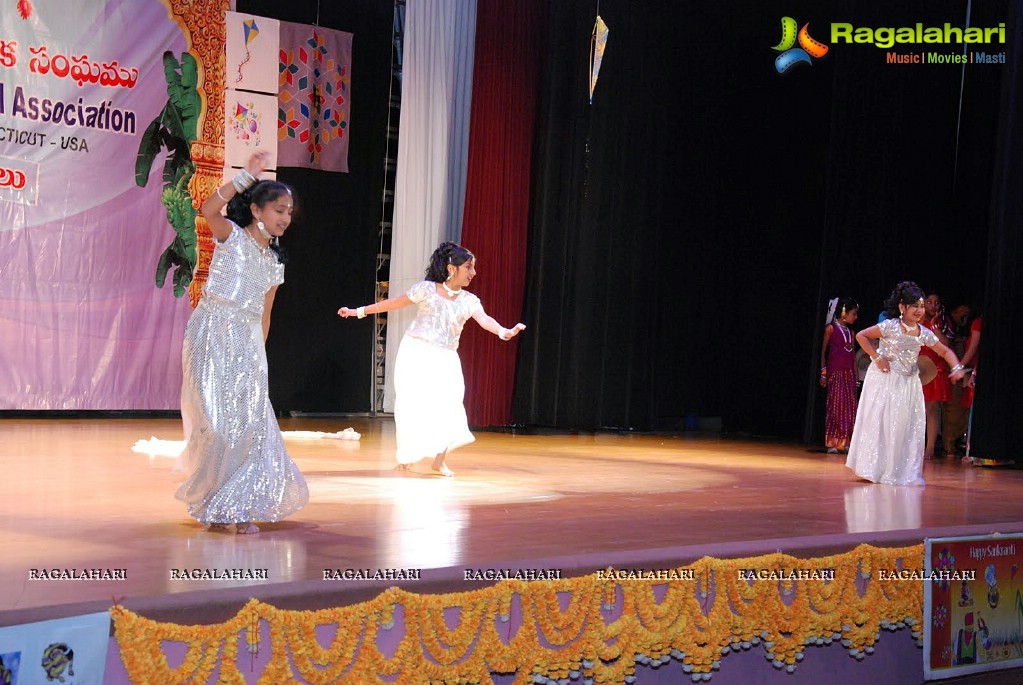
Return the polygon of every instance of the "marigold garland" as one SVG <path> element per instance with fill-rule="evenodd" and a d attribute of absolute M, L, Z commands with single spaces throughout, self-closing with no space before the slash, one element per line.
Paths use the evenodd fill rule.
<path fill-rule="evenodd" d="M 810 644 L 827 644 L 838 638 L 856 659 L 872 652 L 881 630 L 911 626 L 916 640 L 921 640 L 923 584 L 877 577 L 874 569 L 922 568 L 923 545 L 893 549 L 862 545 L 848 553 L 804 560 L 779 553 L 744 559 L 701 558 L 671 580 L 601 578 L 597 574 L 550 581 L 507 580 L 477 591 L 425 596 L 391 587 L 367 603 L 313 611 L 285 611 L 252 599 L 233 618 L 222 624 L 186 626 L 152 621 L 118 605 L 111 608 L 122 660 L 133 683 L 207 683 L 219 664 L 219 683 L 246 683 L 238 665 L 239 640 L 245 631 L 245 650 L 265 649 L 270 659 L 257 682 L 276 685 L 287 682 L 332 683 L 493 683 L 491 673 L 515 673 L 515 684 L 534 683 L 534 676 L 550 679 L 589 677 L 596 683 L 619 683 L 635 673 L 636 664 L 677 659 L 687 674 L 711 674 L 727 653 L 761 644 L 773 666 L 792 670 Z M 401 637 L 391 657 L 381 653 L 378 641 L 381 630 L 400 630 Z M 186 644 L 184 660 L 172 669 L 163 648 L 165 641 Z M 791 569 L 834 569 L 833 580 L 792 578 Z M 317 626 L 334 629 L 333 641 L 325 648 L 317 637 Z M 767 580 L 743 578 L 746 569 L 758 569 Z M 512 622 L 513 605 L 521 609 L 521 622 Z M 262 624 L 267 625 L 270 639 L 264 641 L 259 632 Z"/>

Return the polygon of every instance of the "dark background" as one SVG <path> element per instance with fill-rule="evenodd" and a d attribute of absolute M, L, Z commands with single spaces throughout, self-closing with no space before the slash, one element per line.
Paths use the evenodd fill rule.
<path fill-rule="evenodd" d="M 237 11 L 297 23 L 312 24 L 353 33 L 349 158 L 350 173 L 332 173 L 296 168 L 281 168 L 277 177 L 295 188 L 300 212 L 281 244 L 289 251 L 284 284 L 277 292 L 268 344 L 271 400 L 278 412 L 366 412 L 371 406 L 372 358 L 372 326 L 345 326 L 336 314 L 338 307 L 372 303 L 382 206 L 394 7 L 392 0 L 335 0 L 323 1 L 237 0 Z"/>
<path fill-rule="evenodd" d="M 860 327 L 874 323 L 883 300 L 898 280 L 909 279 L 939 293 L 948 307 L 984 300 L 992 205 L 992 176 L 999 163 L 996 141 L 1006 125 L 1002 81 L 1013 65 L 894 65 L 877 46 L 831 43 L 831 22 L 870 26 L 966 26 L 966 0 L 855 2 L 680 3 L 663 0 L 602 0 L 599 8 L 611 34 L 593 103 L 587 100 L 588 55 L 595 3 L 550 1 L 543 4 L 545 38 L 535 140 L 524 336 L 520 338 L 512 423 L 577 429 L 682 430 L 686 416 L 720 417 L 725 433 L 815 439 L 821 433 L 823 392 L 815 385 L 826 300 L 846 294 L 861 302 Z M 291 253 L 286 283 L 278 293 L 269 342 L 272 400 L 279 411 L 360 412 L 370 410 L 370 327 L 341 326 L 336 307 L 371 302 L 381 209 L 393 8 L 391 0 L 320 2 L 319 24 L 354 33 L 349 175 L 283 169 L 279 176 L 297 188 L 303 215 L 282 241 Z M 831 48 L 825 57 L 778 74 L 773 63 L 786 14 Z M 1016 0 L 974 3 L 969 26 L 1007 25 L 1007 45 L 978 46 L 1013 57 Z M 317 2 L 238 1 L 238 11 L 303 23 L 316 23 Z M 936 46 L 933 52 L 962 53 L 962 45 Z"/>

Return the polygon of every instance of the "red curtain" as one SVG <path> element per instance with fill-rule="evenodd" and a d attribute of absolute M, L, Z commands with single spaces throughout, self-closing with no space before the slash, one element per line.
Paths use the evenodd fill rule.
<path fill-rule="evenodd" d="M 476 254 L 478 274 L 470 289 L 481 298 L 486 312 L 508 327 L 522 320 L 534 121 L 543 28 L 541 0 L 478 0 L 466 195 L 461 243 Z M 470 322 L 461 336 L 460 352 L 466 380 L 466 406 L 469 423 L 474 426 L 502 426 L 510 423 L 517 341 L 503 342 Z"/>

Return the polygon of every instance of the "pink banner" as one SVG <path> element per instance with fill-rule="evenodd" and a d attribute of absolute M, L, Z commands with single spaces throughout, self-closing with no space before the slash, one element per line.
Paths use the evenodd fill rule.
<path fill-rule="evenodd" d="M 0 409 L 55 410 L 171 410 L 179 407 L 181 336 L 191 308 L 181 286 L 187 287 L 195 257 L 194 225 L 187 231 L 192 211 L 186 187 L 192 164 L 187 154 L 170 150 L 165 141 L 194 138 L 195 70 L 180 30 L 160 0 L 95 0 L 71 3 L 63 0 L 34 0 L 21 12 L 4 10 L 0 17 Z"/>
<path fill-rule="evenodd" d="M 301 167 L 340 172 L 348 172 L 348 154 L 352 33 L 281 21 L 278 108 L 278 167 Z"/>

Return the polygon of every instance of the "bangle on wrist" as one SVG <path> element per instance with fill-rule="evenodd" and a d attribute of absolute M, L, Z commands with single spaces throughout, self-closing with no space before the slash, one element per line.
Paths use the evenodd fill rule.
<path fill-rule="evenodd" d="M 951 368 L 950 373 L 955 373 L 964 369 L 963 365 L 960 363 Z"/>
<path fill-rule="evenodd" d="M 358 319 L 364 319 L 367 315 L 365 306 L 361 306 L 356 309 L 356 315 Z"/>
<path fill-rule="evenodd" d="M 241 169 L 232 179 L 232 184 L 238 193 L 242 193 L 256 183 L 256 178 L 249 172 L 245 169 Z"/>
<path fill-rule="evenodd" d="M 229 198 L 226 198 L 222 195 L 220 186 L 216 190 L 216 194 L 225 204 L 229 203 Z"/>

